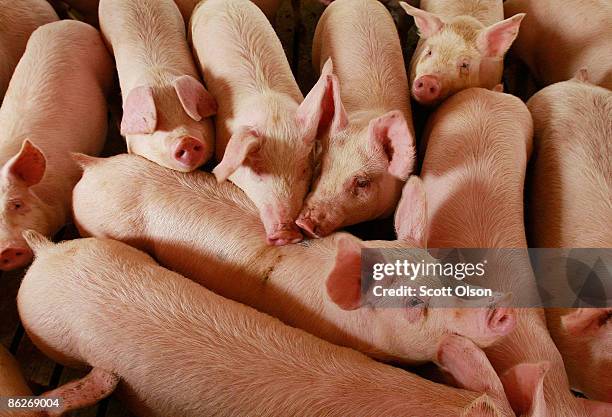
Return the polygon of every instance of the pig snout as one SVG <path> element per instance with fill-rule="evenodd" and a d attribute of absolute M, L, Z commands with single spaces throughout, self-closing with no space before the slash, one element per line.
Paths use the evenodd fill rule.
<path fill-rule="evenodd" d="M 516 319 L 514 311 L 510 308 L 504 307 L 494 307 L 489 309 L 486 320 L 487 320 L 487 328 L 494 334 L 500 336 L 504 336 L 510 333 L 514 330 L 516 323 Z"/>
<path fill-rule="evenodd" d="M 319 238 L 324 237 L 328 234 L 322 225 L 326 220 L 326 216 L 324 213 L 320 213 L 310 209 L 308 209 L 300 215 L 296 221 L 296 224 L 310 237 L 315 238 Z"/>
<path fill-rule="evenodd" d="M 262 221 L 263 222 L 267 237 L 267 244 L 275 246 L 281 246 L 300 242 L 303 237 L 300 231 L 290 216 L 283 214 L 289 211 L 281 209 L 276 209 L 270 205 L 266 205 L 261 213 Z"/>
<path fill-rule="evenodd" d="M 440 99 L 442 90 L 440 81 L 438 77 L 434 75 L 423 75 L 415 80 L 412 87 L 413 95 L 418 102 L 426 105 L 433 104 Z"/>
<path fill-rule="evenodd" d="M 33 254 L 30 248 L 25 243 L 18 243 L 14 242 L 5 245 L 0 248 L 0 270 L 7 271 L 23 267 L 30 263 L 33 258 Z"/>
<path fill-rule="evenodd" d="M 194 169 L 203 164 L 207 154 L 206 149 L 206 145 L 198 139 L 188 136 L 180 139 L 175 146 L 173 154 L 175 160 L 187 168 Z"/>

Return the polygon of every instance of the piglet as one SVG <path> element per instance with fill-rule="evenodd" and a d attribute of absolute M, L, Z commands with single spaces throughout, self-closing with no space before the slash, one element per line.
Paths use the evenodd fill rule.
<path fill-rule="evenodd" d="M 533 124 L 528 108 L 516 97 L 475 87 L 458 93 L 444 102 L 430 118 L 425 134 L 427 146 L 421 174 L 428 197 L 429 246 L 437 248 L 526 248 L 523 206 L 523 191 L 527 161 L 531 152 Z M 597 404 L 580 401 L 571 394 L 562 358 L 547 330 L 543 310 L 535 308 L 518 308 L 516 329 L 498 343 L 485 350 L 493 365 L 500 375 L 523 363 L 537 363 L 550 362 L 541 387 L 550 416 L 588 416 L 597 409 Z M 540 302 L 529 258 L 524 251 L 500 253 L 499 268 L 487 269 L 487 278 L 498 290 L 521 295 L 521 305 Z M 508 396 L 516 412 L 544 406 L 527 402 L 518 394 Z M 505 382 L 506 391 L 512 390 L 520 392 L 526 383 L 520 378 L 509 376 Z M 544 368 L 525 376 L 526 381 L 539 380 Z"/>
<path fill-rule="evenodd" d="M 457 336 L 446 338 L 438 347 L 439 364 L 464 388 L 477 389 L 480 393 L 437 384 L 402 370 L 376 362 L 357 352 L 325 342 L 244 305 L 223 298 L 179 275 L 161 267 L 149 256 L 123 243 L 102 239 L 80 239 L 55 245 L 36 233 L 26 231 L 26 237 L 36 252 L 36 260 L 25 276 L 18 294 L 18 309 L 26 331 L 48 356 L 68 366 L 94 366 L 85 384 L 73 385 L 69 393 L 72 399 L 92 400 L 108 392 L 120 378 L 119 388 L 130 409 L 138 416 L 309 416 L 316 415 L 339 416 L 502 417 L 512 416 L 502 385 L 483 352 L 468 340 Z M 469 357 L 470 366 L 465 366 L 464 357 Z"/>
<path fill-rule="evenodd" d="M 610 163 L 610 141 L 612 137 L 612 92 L 589 83 L 587 71 L 583 69 L 574 79 L 552 85 L 542 90 L 529 100 L 528 105 L 534 120 L 535 155 L 533 164 L 530 208 L 529 212 L 532 246 L 551 248 L 612 248 L 612 231 L 610 227 L 612 208 L 610 203 L 612 170 Z M 612 377 L 612 309 L 580 309 L 556 308 L 546 310 L 548 327 L 562 355 L 572 387 L 593 399 L 612 402 Z"/>
<path fill-rule="evenodd" d="M 313 44 L 313 61 L 316 67 L 322 68 L 322 76 L 312 91 L 309 105 L 323 114 L 331 122 L 322 140 L 322 152 L 318 176 L 296 222 L 311 237 L 323 237 L 344 226 L 391 215 L 401 195 L 401 187 L 414 167 L 414 136 L 408 94 L 408 86 L 399 38 L 390 14 L 377 0 L 337 0 L 326 9 L 318 23 Z"/>
<path fill-rule="evenodd" d="M 47 1 L 41 0 L 0 0 L 0 26 L 2 30 L 0 33 L 0 104 L 6 92 L 12 75 L 18 62 L 25 51 L 27 42 L 33 31 L 40 26 L 58 20 L 57 15 Z"/>
<path fill-rule="evenodd" d="M 313 161 L 313 148 L 320 122 L 324 115 L 319 104 L 323 91 L 317 87 L 304 99 L 296 83 L 278 37 L 262 12 L 248 0 L 209 0 L 198 5 L 192 17 L 191 26 L 194 50 L 206 81 L 213 94 L 217 97 L 219 106 L 217 118 L 217 158 L 220 162 L 213 172 L 219 182 L 230 180 L 244 191 L 258 208 L 266 233 L 267 241 L 271 246 L 299 242 L 303 237 L 294 222 L 303 204 L 303 200 L 310 184 Z M 324 72 L 319 85 L 328 83 L 330 75 Z"/>
<path fill-rule="evenodd" d="M 217 184 L 209 173 L 195 173 L 187 177 L 170 177 L 163 174 L 163 169 L 138 158 L 123 155 L 105 159 L 75 156 L 84 167 L 83 178 L 76 188 L 74 198 L 76 223 L 82 235 L 119 239 L 147 251 L 163 265 L 188 277 L 221 295 L 249 305 L 336 344 L 352 347 L 379 359 L 415 363 L 434 360 L 437 341 L 449 334 L 459 334 L 469 338 L 481 346 L 489 346 L 513 330 L 514 313 L 499 305 L 500 300 L 492 299 L 490 309 L 464 308 L 459 299 L 457 308 L 435 308 L 423 297 L 405 297 L 406 308 L 392 308 L 367 304 L 361 297 L 361 250 L 365 247 L 394 248 L 414 248 L 424 246 L 425 202 L 421 184 L 417 177 L 408 182 L 399 215 L 402 219 L 401 242 L 364 242 L 346 233 L 336 233 L 326 238 L 283 247 L 271 247 L 264 244 L 256 210 L 243 193 L 232 184 Z M 157 180 L 144 185 L 142 178 L 147 171 Z"/>
<path fill-rule="evenodd" d="M 33 33 L 23 57 L 17 67 L 0 110 L 0 177 L 3 205 L 0 211 L 0 270 L 10 270 L 24 266 L 31 260 L 32 254 L 21 234 L 24 229 L 33 229 L 49 237 L 57 232 L 69 219 L 72 188 L 79 178 L 79 169 L 71 160 L 69 152 L 97 154 L 104 144 L 107 128 L 107 110 L 105 95 L 112 82 L 112 61 L 97 31 L 89 25 L 74 21 L 60 21 L 43 26 Z"/>
<path fill-rule="evenodd" d="M 414 17 L 421 38 L 414 53 L 410 66 L 411 93 L 415 100 L 424 105 L 436 105 L 451 95 L 463 89 L 474 87 L 492 88 L 501 82 L 504 56 L 517 36 L 521 22 L 525 15 L 521 13 L 503 21 L 503 0 L 420 0 L 420 10 L 404 2 L 400 3 L 407 13 Z"/>
<path fill-rule="evenodd" d="M 612 90 L 612 61 L 610 57 L 610 45 L 612 38 L 612 8 L 606 0 L 585 1 L 577 0 L 570 0 L 559 3 L 554 0 L 509 0 L 504 3 L 505 16 L 510 17 L 526 13 L 525 22 L 513 46 L 512 50 L 530 69 L 537 82 L 542 86 L 571 79 L 581 68 L 588 68 L 592 83 Z"/>
<path fill-rule="evenodd" d="M 211 157 L 214 145 L 213 122 L 208 118 L 216 112 L 216 102 L 200 81 L 187 43 L 184 23 L 178 8 L 172 0 L 101 0 L 100 5 L 100 23 L 102 32 L 115 56 L 123 100 L 123 118 L 121 122 L 121 134 L 125 136 L 129 152 L 137 154 L 168 168 L 185 172 L 195 170 Z"/>

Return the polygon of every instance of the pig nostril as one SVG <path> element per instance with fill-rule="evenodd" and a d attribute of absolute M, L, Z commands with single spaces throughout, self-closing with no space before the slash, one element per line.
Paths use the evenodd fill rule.
<path fill-rule="evenodd" d="M 417 85 L 417 88 L 423 88 L 424 85 L 423 82 L 419 82 Z"/>
<path fill-rule="evenodd" d="M 14 254 L 18 257 L 22 256 L 23 254 L 24 253 L 19 251 Z"/>
<path fill-rule="evenodd" d="M 201 149 L 203 149 L 201 145 L 197 145 L 194 147 L 194 151 L 199 152 L 203 150 Z"/>
<path fill-rule="evenodd" d="M 186 153 L 186 151 L 182 149 L 178 151 L 176 155 L 179 158 L 183 158 Z"/>

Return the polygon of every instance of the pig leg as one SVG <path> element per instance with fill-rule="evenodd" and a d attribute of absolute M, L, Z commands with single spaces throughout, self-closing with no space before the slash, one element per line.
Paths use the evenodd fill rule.
<path fill-rule="evenodd" d="M 44 393 L 41 397 L 54 398 L 60 398 L 62 401 L 61 408 L 47 411 L 49 416 L 60 416 L 69 411 L 78 409 L 92 405 L 100 401 L 110 395 L 115 389 L 119 381 L 119 377 L 112 373 L 99 368 L 94 368 L 88 375 L 78 380 L 70 382 L 51 391 Z"/>

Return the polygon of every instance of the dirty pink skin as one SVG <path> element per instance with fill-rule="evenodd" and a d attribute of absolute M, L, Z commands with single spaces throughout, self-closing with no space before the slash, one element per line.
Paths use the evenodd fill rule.
<path fill-rule="evenodd" d="M 299 242 L 303 237 L 294 222 L 300 210 L 312 176 L 313 148 L 322 113 L 318 104 L 321 91 L 315 87 L 305 100 L 296 83 L 279 40 L 264 14 L 248 0 L 207 0 L 195 9 L 191 23 L 194 51 L 208 86 L 218 101 L 216 157 L 219 162 L 213 172 L 219 182 L 229 180 L 242 189 L 258 208 L 266 233 L 267 243 L 278 246 Z M 320 83 L 324 83 L 329 74 L 324 74 Z"/>
<path fill-rule="evenodd" d="M 118 239 L 147 251 L 163 265 L 188 277 L 221 295 L 254 307 L 279 318 L 289 325 L 300 328 L 336 344 L 352 347 L 379 359 L 415 363 L 434 360 L 437 341 L 449 334 L 460 334 L 471 339 L 481 346 L 488 346 L 511 331 L 514 325 L 514 313 L 500 305 L 498 299 L 490 299 L 492 308 L 435 308 L 425 299 L 406 299 L 407 305 L 418 305 L 418 308 L 360 308 L 360 254 L 363 247 L 423 247 L 425 204 L 422 188 L 416 177 L 408 183 L 399 214 L 404 219 L 400 242 L 364 241 L 343 233 L 297 245 L 275 247 L 267 246 L 261 237 L 264 232 L 252 203 L 232 184 L 216 184 L 212 174 L 195 173 L 185 178 L 160 175 L 162 169 L 141 159 L 123 155 L 107 159 L 76 156 L 85 173 L 74 194 L 75 222 L 83 235 Z M 142 180 L 145 171 L 156 181 Z M 112 213 L 122 212 L 120 218 Z M 457 298 L 458 307 L 464 306 Z"/>
<path fill-rule="evenodd" d="M 531 178 L 530 227 L 532 245 L 537 247 L 564 248 L 608 248 L 612 246 L 612 231 L 609 226 L 612 210 L 610 199 L 612 168 L 605 151 L 609 146 L 611 131 L 612 94 L 609 90 L 590 84 L 588 71 L 582 70 L 574 79 L 549 86 L 532 97 L 528 104 L 534 120 L 534 142 L 535 154 Z M 546 310 L 548 327 L 562 355 L 572 387 L 582 392 L 589 398 L 612 403 L 612 332 L 611 309 L 582 309 L 556 308 Z"/>
<path fill-rule="evenodd" d="M 122 0 L 101 0 L 100 5 L 100 22 L 102 33 L 115 56 L 123 100 L 123 118 L 121 124 L 121 133 L 126 137 L 128 152 L 139 155 L 170 169 L 186 172 L 196 169 L 212 156 L 214 145 L 214 135 L 212 121 L 208 118 L 216 112 L 216 102 L 201 83 L 187 44 L 184 23 L 177 7 L 172 0 L 139 0 L 127 2 Z"/>
<path fill-rule="evenodd" d="M 442 104 L 430 119 L 424 136 L 427 146 L 422 172 L 422 177 L 428 197 L 429 234 L 428 243 L 429 247 L 478 248 L 526 248 L 523 214 L 523 190 L 526 166 L 532 145 L 532 119 L 526 107 L 517 97 L 483 89 L 469 89 L 458 93 Z M 547 331 L 543 309 L 517 308 L 517 321 L 515 330 L 495 345 L 485 350 L 497 372 L 503 374 L 510 368 L 523 363 L 551 362 L 542 385 L 549 416 L 571 416 L 608 415 L 596 403 L 577 400 L 571 393 L 562 358 Z M 487 276 L 496 279 L 499 290 L 514 293 L 537 294 L 529 260 L 515 256 L 506 260 L 514 267 L 510 275 L 505 275 L 504 270 L 490 271 Z M 508 396 L 516 412 L 525 408 L 520 397 Z"/>
<path fill-rule="evenodd" d="M 3 30 L 0 34 L 0 104 L 6 92 L 12 75 L 19 60 L 25 51 L 27 42 L 30 36 L 35 29 L 44 24 L 58 20 L 57 15 L 47 1 L 43 0 L 0 0 L 0 26 Z"/>
<path fill-rule="evenodd" d="M 96 155 L 101 149 L 105 140 L 107 125 L 107 110 L 105 95 L 112 82 L 112 62 L 97 31 L 90 26 L 76 21 L 63 21 L 45 25 L 33 33 L 23 57 L 16 69 L 0 110 L 0 221 L 0 270 L 10 270 L 24 266 L 31 261 L 31 252 L 21 235 L 24 229 L 34 229 L 50 237 L 69 220 L 72 188 L 79 178 L 79 167 L 71 161 L 69 152 L 79 152 Z"/>
<path fill-rule="evenodd" d="M 89 382 L 76 387 L 71 396 L 90 403 L 100 388 L 106 395 L 112 378 L 121 380 L 120 391 L 132 411 L 140 416 L 198 416 L 209 415 L 232 416 L 308 416 L 317 415 L 340 416 L 406 416 L 406 409 L 420 416 L 513 417 L 501 388 L 501 383 L 483 352 L 468 340 L 455 335 L 445 339 L 437 349 L 440 363 L 464 390 L 437 384 L 396 368 L 374 361 L 355 351 L 330 344 L 244 305 L 225 299 L 177 274 L 161 267 L 149 256 L 125 244 L 113 240 L 87 239 L 67 241 L 56 246 L 33 232 L 26 235 L 36 254 L 36 260 L 25 277 L 18 294 L 18 308 L 26 330 L 36 345 L 52 358 L 68 366 L 94 366 Z M 470 358 L 470 368 L 462 365 L 465 356 Z"/>
<path fill-rule="evenodd" d="M 337 0 L 326 9 L 318 23 L 313 44 L 313 62 L 323 73 L 331 71 L 327 81 L 320 80 L 313 90 L 323 89 L 318 105 L 332 123 L 321 139 L 322 149 L 317 177 L 296 222 L 310 237 L 324 237 L 345 226 L 391 215 L 401 195 L 401 186 L 414 168 L 414 138 L 408 94 L 408 86 L 399 38 L 390 14 L 380 2 L 373 0 Z"/>
<path fill-rule="evenodd" d="M 554 0 L 509 0 L 504 3 L 505 16 L 510 17 L 519 13 L 526 13 L 524 24 L 512 48 L 512 52 L 527 64 L 539 85 L 544 86 L 570 79 L 582 68 L 587 68 L 592 83 L 612 90 L 612 64 L 609 58 L 610 44 L 612 37 L 612 8 L 609 2 L 605 0 L 582 1 L 578 0 L 571 0 L 563 2 L 562 6 Z"/>
<path fill-rule="evenodd" d="M 504 56 L 518 34 L 524 14 L 519 14 L 503 21 L 503 9 L 502 0 L 421 0 L 419 9 L 400 1 L 400 3 L 407 13 L 414 17 L 421 37 L 412 59 L 410 73 L 411 93 L 415 100 L 424 105 L 433 106 L 460 90 L 472 87 L 482 87 L 491 89 L 501 82 Z"/>

